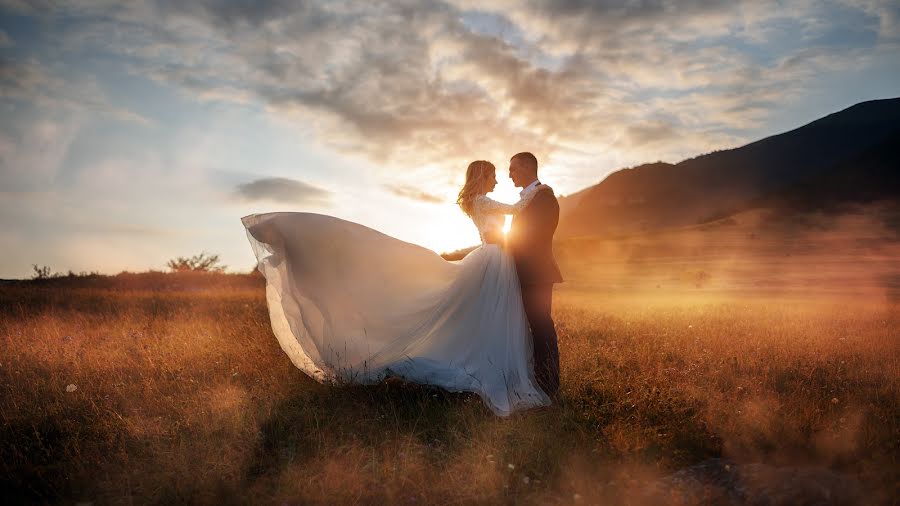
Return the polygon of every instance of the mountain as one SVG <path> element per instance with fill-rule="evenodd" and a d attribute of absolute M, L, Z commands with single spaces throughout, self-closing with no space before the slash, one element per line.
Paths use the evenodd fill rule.
<path fill-rule="evenodd" d="M 847 203 L 864 203 L 883 200 L 892 200 L 900 204 L 900 129 L 848 160 L 841 161 L 824 173 L 788 186 L 783 189 L 765 195 L 750 202 L 749 207 L 781 208 L 786 210 L 806 212 L 811 211 L 827 211 L 838 208 Z"/>
<path fill-rule="evenodd" d="M 828 201 L 887 199 L 898 198 L 898 146 L 900 142 L 900 98 L 864 102 L 812 122 L 799 128 L 733 149 L 714 152 L 673 164 L 658 162 L 621 170 L 611 174 L 598 184 L 560 200 L 562 213 L 557 237 L 629 232 L 700 223 L 759 205 L 778 203 L 785 205 L 816 207 Z"/>

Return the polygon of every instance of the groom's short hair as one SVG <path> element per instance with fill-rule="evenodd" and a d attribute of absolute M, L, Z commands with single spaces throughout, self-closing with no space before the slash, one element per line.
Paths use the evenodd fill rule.
<path fill-rule="evenodd" d="M 510 160 L 517 160 L 521 165 L 534 171 L 535 175 L 537 173 L 538 165 L 537 159 L 532 153 L 528 152 L 521 152 L 514 155 Z"/>

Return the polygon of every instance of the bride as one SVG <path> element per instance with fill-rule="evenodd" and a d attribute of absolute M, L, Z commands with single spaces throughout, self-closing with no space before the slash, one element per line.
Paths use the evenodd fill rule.
<path fill-rule="evenodd" d="M 474 161 L 468 166 L 465 185 L 459 193 L 458 204 L 478 229 L 483 244 L 459 261 L 447 261 L 431 250 L 393 238 L 362 225 L 319 214 L 291 212 L 253 214 L 241 218 L 262 273 L 267 281 L 266 294 L 273 332 L 294 365 L 319 382 L 376 383 L 390 376 L 451 390 L 475 392 L 496 415 L 505 416 L 518 410 L 550 404 L 550 399 L 535 383 L 532 365 L 532 342 L 513 258 L 501 247 L 504 214 L 514 214 L 525 207 L 538 191 L 509 206 L 485 196 L 496 187 L 495 166 L 487 161 Z"/>

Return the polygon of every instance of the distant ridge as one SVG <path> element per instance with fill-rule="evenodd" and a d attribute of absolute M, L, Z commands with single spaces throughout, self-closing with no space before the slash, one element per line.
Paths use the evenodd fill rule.
<path fill-rule="evenodd" d="M 792 203 L 805 208 L 821 207 L 831 202 L 898 198 L 898 146 L 900 142 L 900 97 L 863 102 L 816 120 L 793 130 L 759 140 L 737 148 L 710 153 L 673 164 L 661 162 L 646 164 L 614 172 L 598 184 L 561 199 L 562 216 L 557 237 L 629 232 L 700 223 L 754 206 Z"/>

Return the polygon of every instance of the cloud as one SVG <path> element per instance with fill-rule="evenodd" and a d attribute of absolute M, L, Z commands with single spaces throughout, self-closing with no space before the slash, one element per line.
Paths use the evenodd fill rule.
<path fill-rule="evenodd" d="M 46 65 L 34 58 L 24 59 L 0 57 L 0 99 L 17 100 L 35 106 L 42 107 L 56 113 L 63 111 L 76 112 L 93 112 L 118 120 L 144 125 L 148 125 L 149 121 L 142 116 L 127 109 L 112 105 L 93 76 L 80 74 L 63 77 L 56 74 Z"/>
<path fill-rule="evenodd" d="M 867 14 L 876 18 L 879 24 L 878 34 L 881 39 L 890 40 L 895 40 L 900 39 L 900 5 L 893 1 L 889 0 L 841 0 L 842 3 L 853 9 L 858 9 Z"/>
<path fill-rule="evenodd" d="M 207 1 L 191 2 L 152 2 L 117 4 L 88 1 L 54 11 L 72 21 L 59 29 L 57 47 L 74 52 L 124 57 L 132 72 L 176 87 L 197 100 L 264 105 L 269 113 L 311 126 L 320 142 L 348 154 L 361 154 L 382 167 L 425 167 L 446 174 L 474 158 L 502 157 L 524 149 L 543 154 L 542 159 L 595 161 L 600 157 L 628 165 L 650 159 L 677 159 L 717 147 L 722 140 L 751 140 L 746 133 L 763 125 L 766 118 L 821 80 L 821 72 L 842 72 L 855 64 L 843 55 L 868 48 L 843 41 L 822 45 L 791 42 L 779 47 L 774 41 L 797 41 L 796 33 L 810 40 L 854 20 L 834 14 L 834 4 L 802 0 L 785 6 L 771 0 L 750 1 L 702 0 L 631 2 L 612 0 L 502 0 L 488 4 L 471 0 L 428 1 L 316 2 L 260 1 Z M 843 0 L 847 8 L 870 15 L 871 23 L 853 29 L 877 33 L 884 40 L 895 25 L 896 9 L 879 0 Z M 678 131 L 664 142 L 660 124 L 677 125 Z"/>
<path fill-rule="evenodd" d="M 406 185 L 401 185 L 387 184 L 383 187 L 395 195 L 401 197 L 426 203 L 430 203 L 434 204 L 439 203 L 446 203 L 445 199 L 437 195 L 426 192 L 418 188 Z"/>
<path fill-rule="evenodd" d="M 235 189 L 235 196 L 245 201 L 270 201 L 293 204 L 322 205 L 328 204 L 331 196 L 331 192 L 301 181 L 287 178 L 272 177 L 270 178 L 261 178 L 250 182 L 237 185 Z"/>
<path fill-rule="evenodd" d="M 219 222 L 222 203 L 269 201 L 331 207 L 336 212 L 365 214 L 374 205 L 348 196 L 376 188 L 374 197 L 406 210 L 410 201 L 449 204 L 470 160 L 506 161 L 515 152 L 527 150 L 537 154 L 548 183 L 564 194 L 597 182 L 614 169 L 655 160 L 676 161 L 711 150 L 732 147 L 838 109 L 881 92 L 897 69 L 900 5 L 895 0 L 649 0 L 493 0 L 303 0 L 225 0 L 112 2 L 107 0 L 0 0 L 0 12 L 35 17 L 21 29 L 0 31 L 0 189 L 0 223 L 17 244 L 32 245 L 37 230 L 46 230 L 46 241 L 29 249 L 63 254 L 60 230 L 76 229 L 66 240 L 87 235 L 70 219 L 91 209 L 84 222 L 99 224 L 91 239 L 110 233 L 125 245 L 144 235 L 141 261 L 166 255 L 152 223 L 185 227 L 178 250 L 206 247 Z M 285 124 L 337 168 L 329 176 L 350 184 L 338 194 L 292 178 L 260 178 L 249 168 L 307 166 L 300 148 L 272 154 L 292 138 L 274 138 L 237 123 L 250 115 L 262 124 Z M 167 122 L 153 123 L 122 106 L 131 99 Z M 207 223 L 184 222 L 183 216 L 195 214 L 198 200 L 205 204 Z M 67 195 L 61 200 L 37 201 L 32 191 L 50 189 Z M 218 179 L 204 167 L 231 167 L 237 172 Z M 327 167 L 297 176 L 320 182 Z M 158 83 L 127 90 L 121 84 L 149 79 Z M 229 236 L 220 242 L 223 252 L 236 242 Z M 437 217 L 439 205 L 418 208 Z M 87 261 L 96 250 L 86 247 L 80 253 Z M 378 174 L 347 175 L 364 169 Z M 30 200 L 12 199 L 18 191 Z"/>
<path fill-rule="evenodd" d="M 44 190 L 52 187 L 60 174 L 62 165 L 69 153 L 72 145 L 81 129 L 82 120 L 76 116 L 64 114 L 55 117 L 9 112 L 6 117 L 8 122 L 0 123 L 0 188 L 6 191 L 25 191 Z"/>
<path fill-rule="evenodd" d="M 680 137 L 675 127 L 669 123 L 658 121 L 654 122 L 648 122 L 641 124 L 629 126 L 626 130 L 626 136 L 631 145 L 638 146 Z"/>

